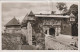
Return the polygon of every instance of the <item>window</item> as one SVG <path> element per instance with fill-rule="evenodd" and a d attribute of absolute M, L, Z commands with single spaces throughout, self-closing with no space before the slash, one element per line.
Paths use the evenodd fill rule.
<path fill-rule="evenodd" d="M 46 29 L 45 34 L 47 34 L 47 30 Z"/>

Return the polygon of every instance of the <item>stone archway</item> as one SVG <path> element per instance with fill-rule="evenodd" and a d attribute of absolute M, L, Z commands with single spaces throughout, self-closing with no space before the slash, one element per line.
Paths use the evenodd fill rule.
<path fill-rule="evenodd" d="M 55 36 L 55 29 L 54 28 L 50 28 L 49 31 L 49 35 L 51 35 Z"/>

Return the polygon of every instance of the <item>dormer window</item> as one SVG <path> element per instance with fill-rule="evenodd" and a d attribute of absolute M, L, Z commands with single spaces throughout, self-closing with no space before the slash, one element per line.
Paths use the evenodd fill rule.
<path fill-rule="evenodd" d="M 70 21 L 73 22 L 75 21 L 75 17 L 71 12 L 70 17 Z"/>
<path fill-rule="evenodd" d="M 75 21 L 75 18 L 70 18 L 70 21 Z"/>

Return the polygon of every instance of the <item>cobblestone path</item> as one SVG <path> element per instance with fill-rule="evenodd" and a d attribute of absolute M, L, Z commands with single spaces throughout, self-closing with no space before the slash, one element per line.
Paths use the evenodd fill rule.
<path fill-rule="evenodd" d="M 45 38 L 45 49 L 49 49 L 56 50 L 77 50 L 77 48 L 69 45 L 65 45 L 64 43 L 57 41 L 55 37 L 47 36 Z"/>

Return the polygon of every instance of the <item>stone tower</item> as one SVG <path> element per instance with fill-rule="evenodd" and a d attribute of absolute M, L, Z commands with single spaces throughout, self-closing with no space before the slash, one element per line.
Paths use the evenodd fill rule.
<path fill-rule="evenodd" d="M 31 24 L 34 20 L 34 15 L 32 11 L 31 11 L 28 16 L 27 23 L 27 29 L 28 37 L 28 41 L 29 45 L 32 45 L 32 24 Z"/>

